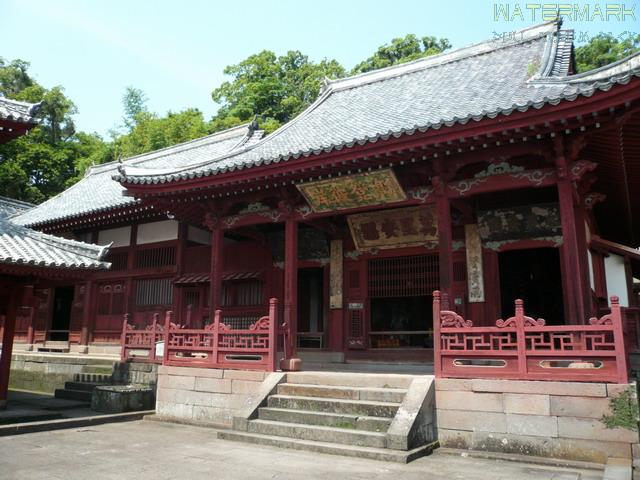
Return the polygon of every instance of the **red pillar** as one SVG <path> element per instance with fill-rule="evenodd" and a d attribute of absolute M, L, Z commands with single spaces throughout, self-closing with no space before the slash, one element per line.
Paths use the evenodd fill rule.
<path fill-rule="evenodd" d="M 211 315 L 217 310 L 221 308 L 222 282 L 223 258 L 223 251 L 224 231 L 219 227 L 212 228 L 211 249 L 211 257 L 210 280 L 211 289 L 210 296 L 210 309 Z M 213 315 L 211 319 L 213 322 Z"/>
<path fill-rule="evenodd" d="M 5 409 L 7 404 L 10 369 L 16 320 L 18 305 L 21 299 L 22 288 L 17 287 L 13 289 L 10 295 L 5 318 L 5 323 L 2 341 L 2 352 L 0 356 L 0 409 Z"/>
<path fill-rule="evenodd" d="M 289 336 L 288 351 L 286 352 L 289 357 L 295 357 L 297 350 L 297 308 L 298 266 L 298 223 L 292 219 L 287 219 L 285 223 L 285 250 L 284 273 L 284 322 L 288 325 Z"/>
<path fill-rule="evenodd" d="M 436 202 L 438 227 L 439 247 L 439 275 L 440 291 L 447 294 L 451 301 L 451 289 L 453 278 L 452 245 L 452 230 L 450 204 L 448 197 L 443 193 L 438 195 Z"/>
<path fill-rule="evenodd" d="M 563 240 L 561 251 L 563 259 L 563 284 L 566 310 L 565 315 L 567 324 L 581 324 L 586 322 L 585 298 L 586 292 L 584 286 L 584 274 L 580 257 L 581 251 L 577 229 L 574 205 L 574 190 L 571 180 L 561 177 L 557 183 Z M 585 228 L 581 224 L 579 228 Z"/>

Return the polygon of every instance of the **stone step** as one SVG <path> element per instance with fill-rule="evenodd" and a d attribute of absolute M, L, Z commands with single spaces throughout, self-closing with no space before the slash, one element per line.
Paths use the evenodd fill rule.
<path fill-rule="evenodd" d="M 83 401 L 91 404 L 92 392 L 88 391 L 79 390 L 63 389 L 56 389 L 54 394 L 55 398 Z"/>
<path fill-rule="evenodd" d="M 258 418 L 262 420 L 268 420 L 291 423 L 311 425 L 317 425 L 368 431 L 377 432 L 386 432 L 388 429 L 392 420 L 391 418 L 386 418 L 322 412 L 318 412 L 276 408 L 263 407 L 259 409 Z"/>
<path fill-rule="evenodd" d="M 94 387 L 100 386 L 109 385 L 109 383 L 103 382 L 82 382 L 70 381 L 65 383 L 64 389 L 68 390 L 83 391 L 91 392 L 96 388 Z"/>
<path fill-rule="evenodd" d="M 106 374 L 84 373 L 78 373 L 73 375 L 73 381 L 77 382 L 102 383 L 107 383 L 107 384 L 111 382 L 112 378 L 111 374 Z"/>
<path fill-rule="evenodd" d="M 287 373 L 286 384 L 293 384 L 319 385 L 330 386 L 356 387 L 373 388 L 384 388 L 407 389 L 415 376 L 410 375 L 394 374 L 380 374 L 337 372 L 293 372 Z"/>
<path fill-rule="evenodd" d="M 266 420 L 251 420 L 248 425 L 248 432 L 253 433 L 257 433 L 270 436 L 277 436 L 298 439 L 342 444 L 359 446 L 381 448 L 385 448 L 385 434 L 377 432 L 361 431 L 343 428 L 313 425 L 304 425 L 300 424 Z"/>
<path fill-rule="evenodd" d="M 113 365 L 84 365 L 82 368 L 82 373 L 93 374 L 111 375 L 113 372 Z"/>
<path fill-rule="evenodd" d="M 399 403 L 352 400 L 331 399 L 311 397 L 280 395 L 278 394 L 269 396 L 268 401 L 268 407 L 301 410 L 308 411 L 338 413 L 379 417 L 386 417 L 390 418 L 394 417 L 400 405 Z"/>
<path fill-rule="evenodd" d="M 296 439 L 245 432 L 231 431 L 219 431 L 218 438 L 234 441 L 285 448 L 337 455 L 369 459 L 390 462 L 407 463 L 430 453 L 435 447 L 431 444 L 408 451 L 391 450 L 382 448 L 364 447 L 306 440 Z"/>
<path fill-rule="evenodd" d="M 388 388 L 350 387 L 325 385 L 303 384 L 299 383 L 295 384 L 284 383 L 277 386 L 277 393 L 282 395 L 329 398 L 374 401 L 401 403 L 407 391 L 406 389 Z"/>

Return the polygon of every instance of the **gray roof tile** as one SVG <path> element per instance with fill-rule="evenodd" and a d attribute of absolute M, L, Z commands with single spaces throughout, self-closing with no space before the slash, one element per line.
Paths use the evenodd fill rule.
<path fill-rule="evenodd" d="M 640 75 L 639 57 L 628 59 L 623 70 L 614 73 L 610 68 L 598 81 L 581 75 L 567 76 L 571 59 L 572 32 L 559 30 L 559 22 L 550 22 L 520 31 L 507 40 L 496 39 L 412 62 L 335 81 L 327 81 L 320 98 L 296 118 L 256 144 L 211 161 L 169 172 L 152 168 L 123 166 L 117 179 L 125 184 L 155 184 L 184 180 L 293 159 L 396 136 L 501 115 L 573 99 L 580 95 L 590 95 L 598 89 L 608 89 L 614 83 L 626 83 L 632 75 Z"/>
<path fill-rule="evenodd" d="M 123 195 L 125 188 L 111 179 L 117 172 L 119 162 L 111 162 L 91 167 L 86 173 L 84 178 L 66 190 L 21 215 L 17 216 L 14 221 L 20 224 L 34 226 L 109 210 L 115 208 L 136 205 L 136 199 Z M 174 146 L 131 157 L 123 161 L 123 165 L 139 167 L 173 169 L 213 159 L 260 139 L 263 132 L 255 129 L 255 123 L 243 125 Z"/>
<path fill-rule="evenodd" d="M 34 104 L 9 99 L 5 97 L 0 97 L 0 119 L 4 120 L 8 120 L 21 123 L 37 123 L 35 116 L 40 106 L 40 103 Z"/>
<path fill-rule="evenodd" d="M 0 197 L 0 265 L 4 264 L 53 268 L 78 269 L 107 269 L 111 264 L 101 261 L 109 248 L 62 238 L 42 233 L 12 222 L 10 216 L 24 203 Z"/>

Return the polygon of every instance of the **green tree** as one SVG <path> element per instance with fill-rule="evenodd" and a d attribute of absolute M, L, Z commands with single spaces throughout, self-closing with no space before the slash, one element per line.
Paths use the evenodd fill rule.
<path fill-rule="evenodd" d="M 632 54 L 640 49 L 640 34 L 627 36 L 623 39 L 619 39 L 610 34 L 603 33 L 594 37 L 586 44 L 575 49 L 575 54 L 576 68 L 578 73 L 583 72 L 604 66 Z"/>
<path fill-rule="evenodd" d="M 113 152 L 123 158 L 167 147 L 204 136 L 210 133 L 210 127 L 205 121 L 201 111 L 195 109 L 188 109 L 178 113 L 168 112 L 166 116 L 160 117 L 155 114 L 144 111 L 136 114 L 136 123 L 130 133 L 115 138 L 113 142 Z"/>
<path fill-rule="evenodd" d="M 419 38 L 413 34 L 409 34 L 404 37 L 392 39 L 391 43 L 380 46 L 372 56 L 359 63 L 352 69 L 351 74 L 358 74 L 394 65 L 437 54 L 451 48 L 450 40 L 442 38 L 438 39 L 432 36 L 426 36 Z"/>
<path fill-rule="evenodd" d="M 128 85 L 123 95 L 122 100 L 124 111 L 123 121 L 128 130 L 130 131 L 135 127 L 138 115 L 148 111 L 147 106 L 147 98 L 145 94 L 142 90 Z"/>
<path fill-rule="evenodd" d="M 272 51 L 264 50 L 259 53 L 251 56 L 239 63 L 225 68 L 224 73 L 233 78 L 212 91 L 212 99 L 221 105 L 212 122 L 212 129 L 216 131 L 249 121 L 256 115 L 261 116 L 262 128 L 271 131 L 296 116 L 317 98 L 321 83 L 325 77 L 343 77 L 346 71 L 337 61 L 325 59 L 316 64 L 299 51 L 290 51 L 285 55 L 279 57 Z"/>

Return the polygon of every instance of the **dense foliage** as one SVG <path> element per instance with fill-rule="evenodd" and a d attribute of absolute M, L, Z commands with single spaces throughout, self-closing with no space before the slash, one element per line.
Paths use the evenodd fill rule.
<path fill-rule="evenodd" d="M 6 61 L 0 57 L 0 96 L 31 102 L 43 102 L 39 114 L 40 124 L 24 136 L 0 146 L 0 195 L 38 203 L 63 190 L 81 178 L 89 166 L 132 156 L 190 140 L 258 118 L 261 128 L 269 133 L 296 116 L 315 100 L 325 77 L 338 78 L 347 75 L 347 70 L 334 59 L 325 59 L 315 62 L 299 51 L 290 51 L 280 57 L 267 49 L 223 70 L 229 79 L 213 90 L 212 98 L 220 106 L 215 116 L 208 122 L 197 108 L 161 115 L 148 111 L 146 94 L 136 87 L 127 87 L 122 97 L 123 115 L 120 126 L 114 129 L 107 140 L 97 134 L 77 131 L 73 121 L 77 108 L 65 94 L 61 86 L 46 88 L 35 81 L 29 74 L 29 63 L 22 60 Z M 379 47 L 373 55 L 359 63 L 348 74 L 357 74 L 440 53 L 452 47 L 447 39 L 409 34 Z M 575 50 L 578 72 L 598 67 L 627 56 L 640 48 L 640 36 L 619 40 L 609 35 L 601 35 Z"/>

